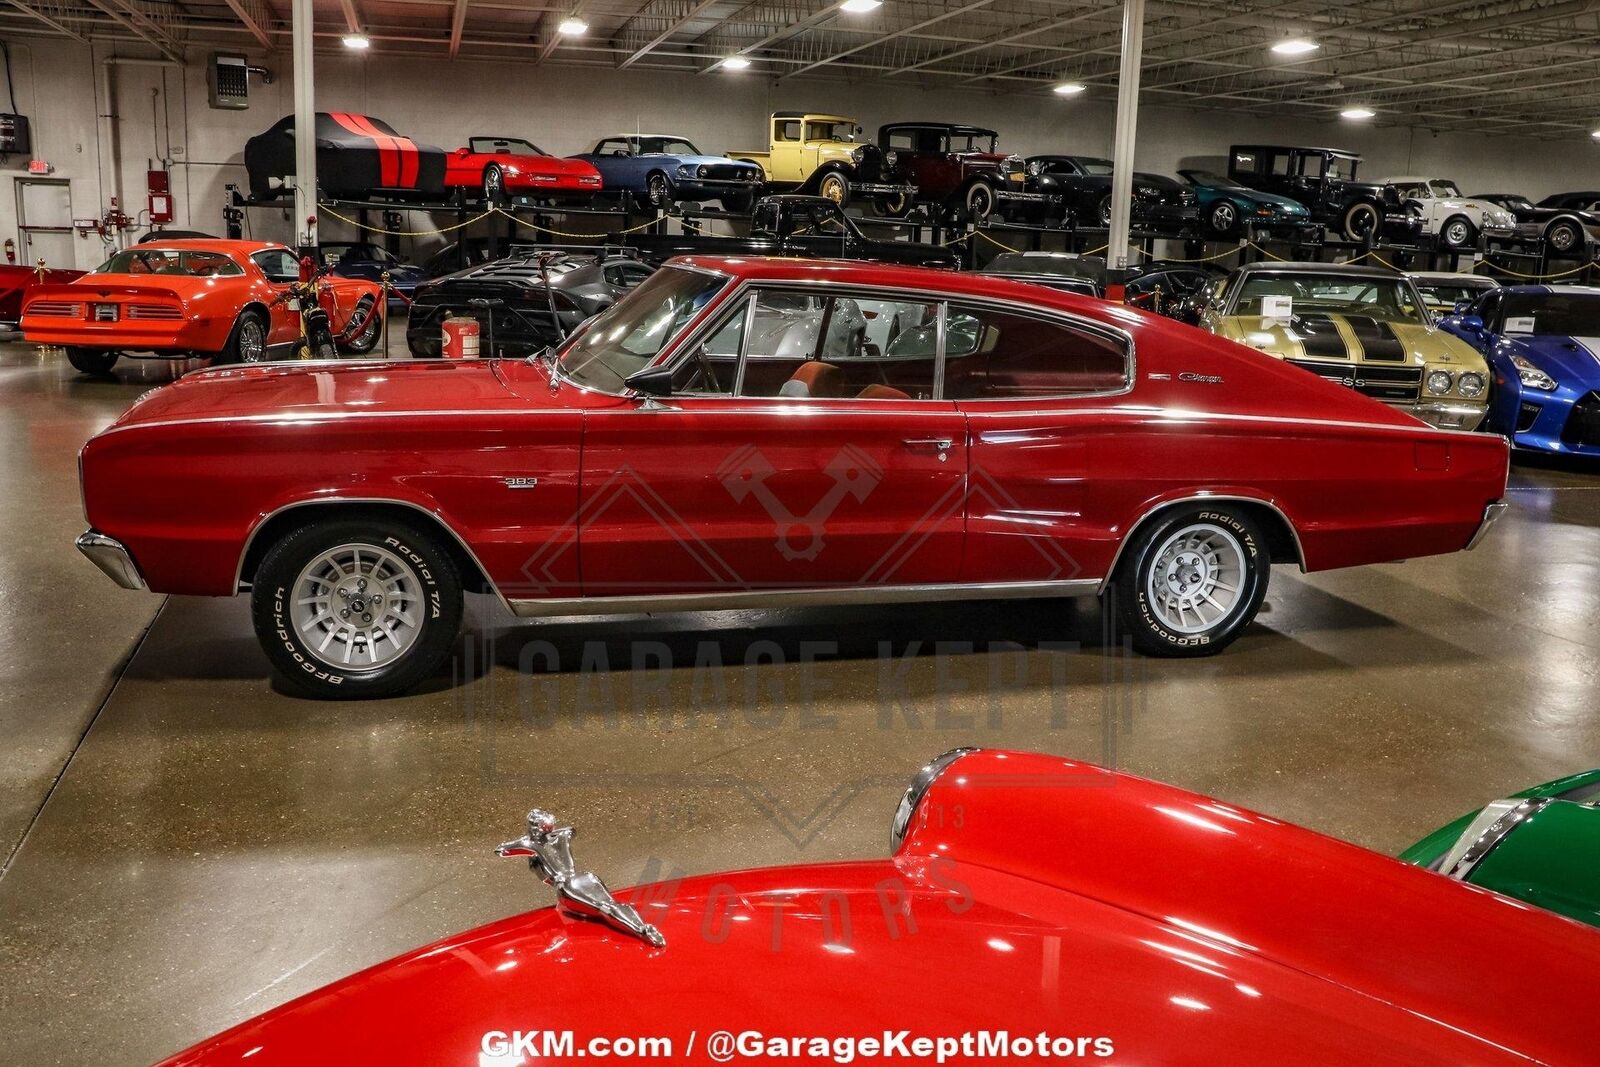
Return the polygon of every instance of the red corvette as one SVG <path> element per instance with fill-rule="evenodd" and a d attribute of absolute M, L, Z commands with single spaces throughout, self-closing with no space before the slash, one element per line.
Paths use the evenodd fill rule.
<path fill-rule="evenodd" d="M 401 956 L 270 1011 L 168 1060 L 164 1067 L 356 1063 L 493 1067 L 604 1056 L 676 1063 L 906 1063 L 1099 1062 L 1141 1064 L 1578 1064 L 1595 1062 L 1592 979 L 1600 965 L 1600 933 L 1547 911 L 1201 795 L 1054 756 L 959 749 L 924 768 L 895 812 L 890 859 L 718 874 L 633 889 L 616 898 L 571 858 L 571 829 L 536 811 L 526 837 L 500 847 L 556 886 L 560 906 L 517 915 Z"/>
<path fill-rule="evenodd" d="M 260 242 L 207 239 L 182 239 L 141 244 L 117 253 L 102 266 L 68 284 L 34 286 L 28 293 L 20 324 L 26 341 L 66 347 L 70 364 L 84 373 L 106 374 L 121 355 L 163 358 L 215 357 L 219 362 L 259 362 L 295 345 L 300 335 L 299 313 L 285 298 L 289 285 L 300 277 L 299 259 L 285 246 Z M 353 330 L 345 346 L 353 354 L 369 353 L 382 335 L 383 301 L 379 284 L 329 275 L 321 280 L 319 292 L 335 335 Z"/>
<path fill-rule="evenodd" d="M 64 284 L 82 276 L 84 272 L 77 270 L 28 267 L 10 264 L 0 264 L 0 340 L 20 339 L 19 325 L 24 300 L 35 287 L 48 284 Z"/>
<path fill-rule="evenodd" d="M 468 145 L 448 154 L 446 161 L 445 186 L 480 193 L 486 202 L 493 204 L 503 203 L 510 198 L 523 196 L 563 203 L 588 201 L 601 190 L 602 180 L 598 170 L 585 161 L 552 156 L 527 140 L 507 138 L 471 137 Z"/>
<path fill-rule="evenodd" d="M 1502 509 L 1509 452 L 1499 437 L 1431 429 L 1401 412 L 1226 340 L 1129 308 L 978 275 L 861 263 L 742 258 L 673 260 L 545 359 L 209 370 L 148 395 L 84 448 L 85 553 L 125 587 L 224 596 L 249 588 L 258 637 L 291 686 L 309 694 L 351 697 L 399 692 L 438 669 L 461 625 L 464 588 L 489 590 L 521 616 L 1106 594 L 1139 649 L 1176 656 L 1217 652 L 1256 616 L 1274 561 L 1316 571 L 1469 549 Z"/>

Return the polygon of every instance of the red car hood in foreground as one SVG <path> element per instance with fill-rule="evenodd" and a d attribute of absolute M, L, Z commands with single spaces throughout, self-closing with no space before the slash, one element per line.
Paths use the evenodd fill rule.
<path fill-rule="evenodd" d="M 711 876 L 623 893 L 667 938 L 663 949 L 607 927 L 539 910 L 440 942 L 291 1002 L 168 1061 L 188 1065 L 353 1063 L 480 1067 L 594 1055 L 592 1043 L 665 1038 L 657 1057 L 677 1062 L 801 1062 L 939 1061 L 999 1062 L 998 1041 L 1017 1059 L 1053 1058 L 1145 1064 L 1592 1062 L 1600 1029 L 1593 1020 L 1591 982 L 1600 965 L 1600 932 L 1291 825 L 1176 789 L 1054 757 L 981 751 L 950 764 L 926 794 L 894 859 Z M 876 1056 L 865 1042 L 885 1041 L 929 1054 Z"/>

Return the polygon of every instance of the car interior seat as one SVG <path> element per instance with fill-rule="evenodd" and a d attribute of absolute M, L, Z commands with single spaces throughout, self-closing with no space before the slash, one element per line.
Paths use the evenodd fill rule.
<path fill-rule="evenodd" d="M 797 399 L 838 397 L 843 384 L 843 374 L 839 367 L 825 362 L 813 360 L 802 364 L 780 388 L 778 396 Z"/>

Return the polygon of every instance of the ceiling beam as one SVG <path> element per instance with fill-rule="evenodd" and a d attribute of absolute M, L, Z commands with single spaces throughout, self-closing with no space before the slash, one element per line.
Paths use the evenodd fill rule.
<path fill-rule="evenodd" d="M 1061 19 L 1052 18 L 1039 21 L 1020 28 L 1007 35 L 991 40 L 948 51 L 890 71 L 889 76 L 901 75 L 979 51 L 1012 43 L 1038 34 L 1047 32 L 1080 22 L 1114 13 L 1119 5 L 1100 5 Z"/>
<path fill-rule="evenodd" d="M 627 68 L 664 43 L 684 27 L 722 0 L 700 0 L 677 18 L 670 21 L 663 30 L 647 42 L 623 58 L 618 64 L 618 69 Z"/>
<path fill-rule="evenodd" d="M 48 26 L 66 36 L 85 44 L 89 43 L 88 38 L 71 29 L 61 22 L 19 0 L 5 0 L 10 6 Z"/>
<path fill-rule="evenodd" d="M 973 0 L 971 2 L 900 29 L 876 37 L 866 42 L 815 61 L 780 76 L 780 80 L 808 72 L 819 67 L 831 64 L 867 49 L 901 37 L 914 36 L 920 31 L 945 20 L 962 15 L 989 5 L 996 0 Z"/>
<path fill-rule="evenodd" d="M 755 52 L 828 20 L 836 15 L 843 0 L 836 1 L 792 23 L 781 25 L 765 36 L 741 47 L 733 52 L 717 56 L 712 63 L 700 69 L 698 73 L 702 75 L 708 74 L 717 69 L 726 59 L 734 57 L 746 57 Z"/>
<path fill-rule="evenodd" d="M 157 49 L 164 57 L 180 63 L 184 62 L 182 52 L 171 39 L 167 37 L 162 29 L 144 15 L 113 0 L 87 0 L 90 4 Z"/>
<path fill-rule="evenodd" d="M 560 42 L 562 36 L 559 29 L 560 22 L 567 18 L 580 16 L 585 5 L 585 0 L 576 0 L 569 12 L 559 20 L 555 17 L 554 13 L 546 14 L 542 20 L 542 24 L 550 26 L 546 39 L 542 44 L 535 60 L 536 65 L 541 64 L 551 55 Z"/>
<path fill-rule="evenodd" d="M 270 11 L 251 11 L 253 5 L 264 9 L 265 5 L 256 0 L 254 4 L 249 0 L 226 0 L 229 7 L 240 21 L 252 34 L 264 49 L 271 51 L 273 47 L 271 38 L 267 31 L 267 24 L 270 19 Z"/>

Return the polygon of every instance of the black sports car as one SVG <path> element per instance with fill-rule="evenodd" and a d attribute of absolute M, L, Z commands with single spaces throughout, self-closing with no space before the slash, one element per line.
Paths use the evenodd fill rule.
<path fill-rule="evenodd" d="M 1536 206 L 1543 208 L 1564 208 L 1584 210 L 1600 209 L 1600 191 L 1576 191 L 1552 194 L 1539 201 Z"/>
<path fill-rule="evenodd" d="M 362 198 L 375 195 L 397 198 L 436 199 L 443 197 L 446 154 L 442 148 L 420 144 L 400 134 L 383 121 L 369 116 L 340 112 L 316 114 L 317 178 L 322 195 L 344 198 Z M 293 114 L 281 119 L 265 132 L 247 140 L 244 153 L 252 200 L 269 200 L 290 192 L 288 181 L 296 172 Z"/>
<path fill-rule="evenodd" d="M 1033 283 L 1063 292 L 1095 297 L 1104 297 L 1106 264 L 1103 258 L 1082 256 L 1071 253 L 1039 251 L 1030 252 L 1002 252 L 992 259 L 978 272 L 986 275 Z"/>
<path fill-rule="evenodd" d="M 608 308 L 624 293 L 652 274 L 654 268 L 636 258 L 611 251 L 595 255 L 529 251 L 419 284 L 414 293 L 407 328 L 408 347 L 416 358 L 437 358 L 442 348 L 441 324 L 448 315 L 472 317 L 479 321 L 481 351 L 486 355 L 524 356 L 558 342 L 588 318 Z"/>
<path fill-rule="evenodd" d="M 1082 226 L 1110 226 L 1113 161 L 1092 157 L 1061 155 L 1030 156 L 1025 162 L 1026 190 L 1058 201 Z M 1133 177 L 1133 224 L 1164 232 L 1180 232 L 1193 229 L 1199 219 L 1198 198 L 1195 192 L 1172 178 L 1137 171 Z M 1051 214 L 1062 214 L 1058 207 Z"/>
<path fill-rule="evenodd" d="M 1552 254 L 1563 255 L 1583 252 L 1586 246 L 1600 240 L 1600 212 L 1589 209 L 1589 205 L 1600 202 L 1600 193 L 1581 193 L 1549 198 L 1571 200 L 1573 204 L 1551 205 L 1545 202 L 1535 206 L 1526 196 L 1504 193 L 1477 194 L 1473 198 L 1493 203 L 1511 212 L 1516 221 L 1516 235 L 1518 242 L 1542 242 Z"/>

